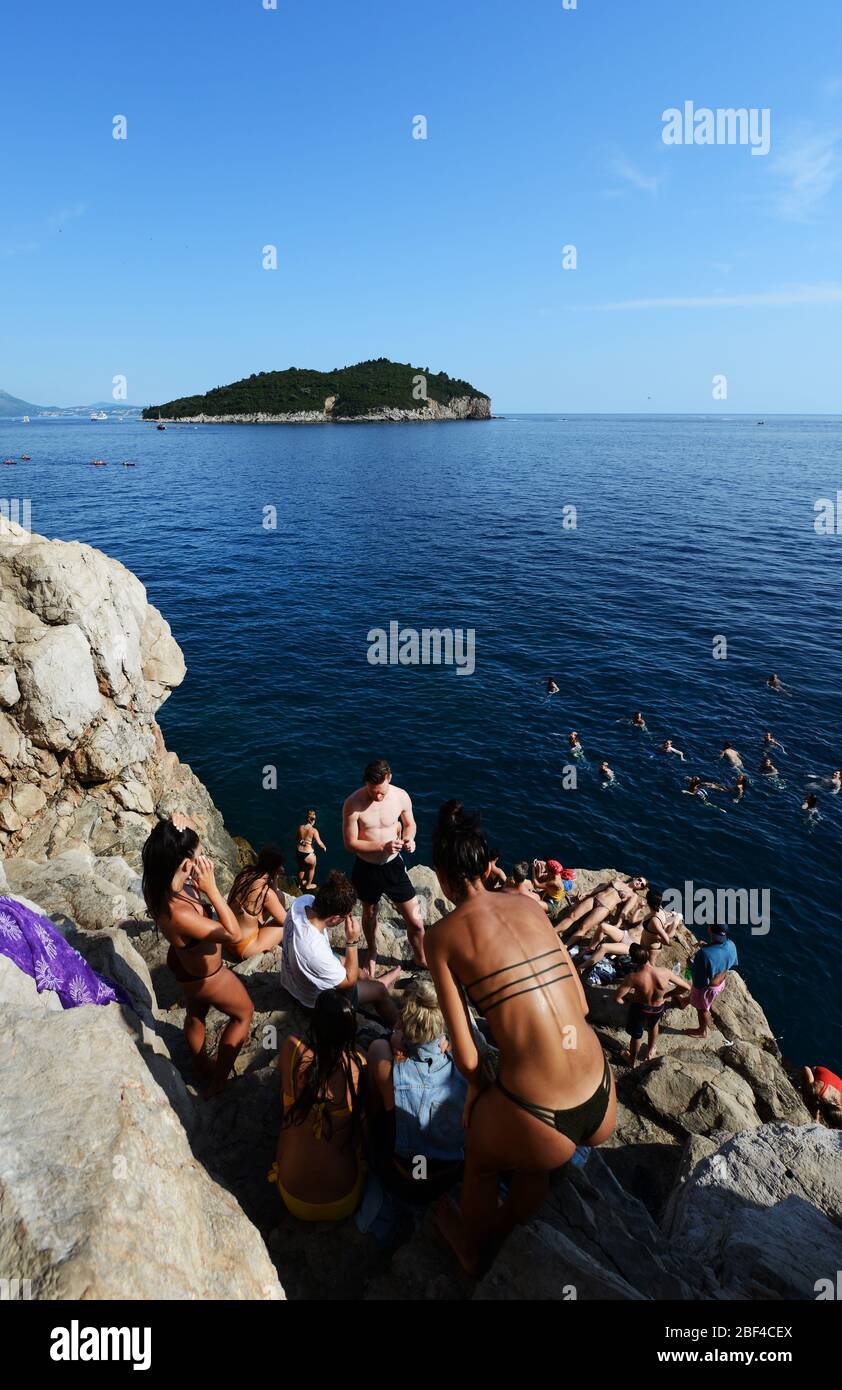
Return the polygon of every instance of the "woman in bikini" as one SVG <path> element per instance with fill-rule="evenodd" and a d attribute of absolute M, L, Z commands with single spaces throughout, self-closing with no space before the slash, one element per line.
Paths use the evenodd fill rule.
<path fill-rule="evenodd" d="M 578 1146 L 602 1144 L 613 1132 L 617 1115 L 614 1082 L 597 1037 L 587 1022 L 584 992 L 566 950 L 558 940 L 540 906 L 523 895 L 486 893 L 482 877 L 488 862 L 488 844 L 476 820 L 465 815 L 460 802 L 443 805 L 433 837 L 433 860 L 444 894 L 457 905 L 453 911 L 429 928 L 425 940 L 427 956 L 457 1065 L 468 1084 L 465 1108 L 466 1164 L 460 1211 L 448 1198 L 436 1209 L 439 1225 L 467 1272 L 477 1275 L 502 1240 L 517 1224 L 528 1220 L 546 1196 L 550 1172 L 568 1162 Z M 499 1052 L 499 1074 L 495 1082 L 483 1077 L 483 1064 L 467 1001 L 486 1019 Z M 512 1173 L 507 1198 L 498 1206 L 499 1173 Z"/>
<path fill-rule="evenodd" d="M 571 912 L 563 916 L 557 926 L 564 931 L 564 939 L 568 944 L 591 934 L 611 916 L 616 916 L 617 925 L 621 928 L 628 922 L 635 924 L 643 917 L 642 894 L 646 892 L 648 885 L 647 878 L 635 874 L 627 883 L 619 879 L 600 885 L 593 894 L 577 903 Z M 569 931 L 574 925 L 576 930 Z"/>
<path fill-rule="evenodd" d="M 296 851 L 299 887 L 304 892 L 308 892 L 315 886 L 314 882 L 317 860 L 314 848 L 314 844 L 324 852 L 326 848 L 316 828 L 316 810 L 308 809 L 306 823 L 299 825 Z"/>
<path fill-rule="evenodd" d="M 278 846 L 270 845 L 261 849 L 255 864 L 240 871 L 229 892 L 228 902 L 237 917 L 242 933 L 240 941 L 233 946 L 233 950 L 241 961 L 272 949 L 283 942 L 283 927 L 286 917 L 286 909 L 277 894 L 277 880 L 283 869 L 283 856 Z"/>
<path fill-rule="evenodd" d="M 680 918 L 676 913 L 666 911 L 662 905 L 663 895 L 658 889 L 651 889 L 646 896 L 646 903 L 650 911 L 643 924 L 640 942 L 647 950 L 650 965 L 655 965 L 659 954 L 663 947 L 670 944 Z"/>
<path fill-rule="evenodd" d="M 315 1001 L 309 1039 L 292 1036 L 285 1039 L 277 1062 L 281 1076 L 283 1116 L 275 1163 L 269 1174 L 288 1210 L 301 1221 L 339 1221 L 351 1216 L 360 1202 L 365 1176 L 362 1146 L 365 1057 L 356 1049 L 356 1015 L 349 993 L 333 989 L 322 992 Z"/>
<path fill-rule="evenodd" d="M 206 1099 L 221 1093 L 248 1033 L 254 1008 L 242 982 L 222 961 L 222 945 L 234 947 L 241 938 L 241 927 L 217 886 L 211 861 L 202 855 L 198 834 L 180 818 L 178 827 L 171 821 L 160 821 L 152 831 L 143 848 L 143 895 L 151 918 L 170 944 L 166 962 L 185 993 L 185 1036 L 199 1074 L 209 1079 Z M 205 1020 L 212 1005 L 230 1019 L 221 1036 L 214 1065 L 207 1054 Z"/>

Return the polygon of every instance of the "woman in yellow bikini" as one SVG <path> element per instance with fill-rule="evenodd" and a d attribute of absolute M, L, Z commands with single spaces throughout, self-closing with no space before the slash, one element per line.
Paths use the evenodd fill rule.
<path fill-rule="evenodd" d="M 365 1057 L 356 1049 L 356 1015 L 348 993 L 333 989 L 319 995 L 312 1013 L 311 1036 L 309 1042 L 292 1035 L 285 1040 L 278 1059 L 282 1088 L 283 1117 L 276 1160 L 269 1174 L 290 1214 L 303 1221 L 339 1221 L 352 1216 L 361 1199 L 366 1170 L 363 1158 L 364 1075 Z"/>
<path fill-rule="evenodd" d="M 238 920 L 241 930 L 241 940 L 232 947 L 240 961 L 270 950 L 282 943 L 286 909 L 277 894 L 277 879 L 283 871 L 283 856 L 277 846 L 269 845 L 261 849 L 255 864 L 240 871 L 229 892 L 228 903 Z"/>

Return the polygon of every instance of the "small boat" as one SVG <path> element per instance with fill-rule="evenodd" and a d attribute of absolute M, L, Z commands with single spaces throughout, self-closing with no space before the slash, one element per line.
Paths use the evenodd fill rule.
<path fill-rule="evenodd" d="M 122 466 L 125 468 L 133 468 L 137 466 L 135 461 L 126 461 L 122 461 Z"/>
<path fill-rule="evenodd" d="M 159 421 L 156 426 L 156 429 L 160 431 L 166 430 L 166 425 Z"/>
<path fill-rule="evenodd" d="M 100 421 L 107 420 L 108 417 L 105 411 L 100 410 L 99 412 L 95 411 L 91 413 L 90 418 L 91 421 Z"/>
<path fill-rule="evenodd" d="M 31 461 L 31 456 L 27 455 L 22 455 L 21 458 L 22 461 Z"/>
<path fill-rule="evenodd" d="M 28 415 L 24 415 L 23 418 L 23 423 L 30 423 L 30 418 Z"/>
<path fill-rule="evenodd" d="M 100 467 L 107 466 L 107 461 L 100 459 L 95 459 L 90 462 L 92 466 Z"/>
<path fill-rule="evenodd" d="M 13 459 L 5 459 L 3 462 L 5 466 L 17 466 L 17 460 Z"/>

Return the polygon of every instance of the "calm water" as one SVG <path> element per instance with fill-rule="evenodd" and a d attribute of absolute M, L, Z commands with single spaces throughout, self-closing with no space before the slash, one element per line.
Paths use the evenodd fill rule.
<path fill-rule="evenodd" d="M 0 475 L 6 491 L 32 498 L 34 529 L 53 538 L 82 539 L 119 558 L 141 578 L 185 651 L 189 678 L 161 711 L 167 743 L 204 779 L 233 832 L 287 845 L 306 806 L 316 805 L 330 863 L 344 865 L 339 811 L 369 757 L 383 754 L 414 797 L 423 862 L 437 805 L 454 793 L 481 810 L 506 863 L 536 854 L 574 864 L 642 868 L 656 884 L 771 889 L 771 930 L 766 937 L 735 929 L 744 976 L 766 1008 L 786 1053 L 799 1060 L 842 1066 L 842 1021 L 837 1003 L 842 951 L 837 905 L 842 797 L 820 796 L 823 819 L 810 829 L 799 811 L 807 775 L 842 765 L 840 619 L 841 538 L 815 535 L 813 503 L 842 486 L 842 420 L 662 418 L 529 416 L 476 424 L 168 428 L 132 423 L 0 422 L 0 457 L 30 453 L 33 461 Z M 366 633 L 393 621 L 409 627 L 468 627 L 476 630 L 476 672 L 468 678 L 452 668 L 371 667 Z M 725 815 L 680 794 L 684 772 L 723 775 L 716 755 L 726 737 L 741 751 L 754 784 L 742 806 L 720 796 Z M 762 730 L 769 727 L 789 751 L 775 757 L 785 786 L 764 785 L 756 774 Z M 575 790 L 562 789 L 567 731 L 577 728 L 588 754 Z M 688 753 L 687 765 L 650 755 L 666 734 Z M 617 721 L 638 707 L 649 718 L 650 741 Z M 763 682 L 772 669 L 793 687 L 792 699 L 772 695 Z M 595 770 L 603 757 L 616 769 L 619 786 L 603 791 Z M 547 702 L 540 681 L 553 672 L 563 692 Z M 577 530 L 561 529 L 565 503 L 578 508 Z M 728 660 L 711 658 L 716 634 L 728 637 Z M 278 790 L 262 790 L 265 766 L 278 767 Z M 278 508 L 277 531 L 261 526 L 266 506 Z M 94 455 L 111 461 L 107 471 L 87 466 Z"/>

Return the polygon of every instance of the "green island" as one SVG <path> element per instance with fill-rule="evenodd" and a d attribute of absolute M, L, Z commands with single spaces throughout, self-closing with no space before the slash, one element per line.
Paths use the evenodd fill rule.
<path fill-rule="evenodd" d="M 143 419 L 179 419 L 199 417 L 236 417 L 260 415 L 273 418 L 306 415 L 336 420 L 378 416 L 387 411 L 419 413 L 434 407 L 440 412 L 449 412 L 454 402 L 470 402 L 472 407 L 459 409 L 459 416 L 475 418 L 490 416 L 490 398 L 467 382 L 427 369 L 379 358 L 327 372 L 296 368 L 255 374 L 226 386 L 220 386 L 202 395 L 181 398 L 144 409 Z"/>

